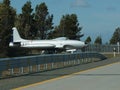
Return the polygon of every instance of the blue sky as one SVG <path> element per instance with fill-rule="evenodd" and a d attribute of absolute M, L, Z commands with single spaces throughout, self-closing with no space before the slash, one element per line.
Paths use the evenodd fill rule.
<path fill-rule="evenodd" d="M 30 1 L 32 2 L 32 6 L 34 9 L 36 5 L 42 3 L 40 2 L 45 2 L 48 7 L 49 13 L 54 15 L 54 21 L 53 19 L 54 25 L 58 25 L 60 20 L 62 16 L 63 15 L 75 13 L 78 17 L 78 20 L 80 24 L 83 28 L 81 32 L 85 34 L 83 38 L 80 40 L 84 40 L 87 38 L 85 37 L 91 36 L 93 43 L 94 41 L 94 40 L 97 36 L 101 36 L 103 40 L 104 43 L 108 42 L 111 37 L 112 37 L 113 33 L 114 32 L 116 28 L 120 26 L 120 0 L 29 0 Z M 28 0 L 11 0 L 11 6 L 12 6 L 16 9 L 17 13 L 21 13 L 21 9 L 22 7 Z"/>

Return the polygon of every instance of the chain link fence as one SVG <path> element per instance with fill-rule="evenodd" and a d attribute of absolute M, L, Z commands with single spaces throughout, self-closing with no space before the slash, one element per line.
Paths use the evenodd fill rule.
<path fill-rule="evenodd" d="M 120 46 L 118 45 L 87 45 L 89 46 L 85 48 L 85 51 L 91 52 L 95 51 L 96 52 L 113 52 L 115 50 L 117 52 L 119 52 L 120 50 Z"/>

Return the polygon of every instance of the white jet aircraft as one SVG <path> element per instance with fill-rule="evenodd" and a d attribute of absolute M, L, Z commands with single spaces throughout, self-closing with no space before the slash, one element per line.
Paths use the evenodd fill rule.
<path fill-rule="evenodd" d="M 47 40 L 26 40 L 21 38 L 16 27 L 14 27 L 12 28 L 13 32 L 13 41 L 9 43 L 9 46 L 12 47 L 18 47 L 27 48 L 31 48 L 35 49 L 33 48 L 44 49 L 63 49 L 67 50 L 72 49 L 80 49 L 87 46 L 87 44 L 84 44 L 86 43 L 81 41 L 75 40 L 70 40 L 66 38 L 62 38 L 64 37 L 55 39 Z"/>

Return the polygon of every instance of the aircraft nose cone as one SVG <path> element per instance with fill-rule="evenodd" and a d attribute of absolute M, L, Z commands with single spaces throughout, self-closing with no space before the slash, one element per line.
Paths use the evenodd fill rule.
<path fill-rule="evenodd" d="M 89 43 L 85 42 L 84 45 L 85 43 L 85 47 L 87 47 Z"/>
<path fill-rule="evenodd" d="M 88 44 L 86 41 L 85 44 Z"/>

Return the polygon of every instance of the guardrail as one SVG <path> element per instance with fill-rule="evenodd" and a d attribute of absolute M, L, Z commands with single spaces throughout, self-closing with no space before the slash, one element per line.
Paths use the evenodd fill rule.
<path fill-rule="evenodd" d="M 23 75 L 32 73 L 37 72 L 49 70 L 60 68 L 64 67 L 71 66 L 75 65 L 88 63 L 102 60 L 106 59 L 107 58 L 103 55 L 98 53 L 76 53 L 74 54 L 52 54 L 44 55 L 32 56 L 22 57 L 8 58 L 4 58 L 0 59 L 0 78 L 5 78 L 15 76 Z"/>

